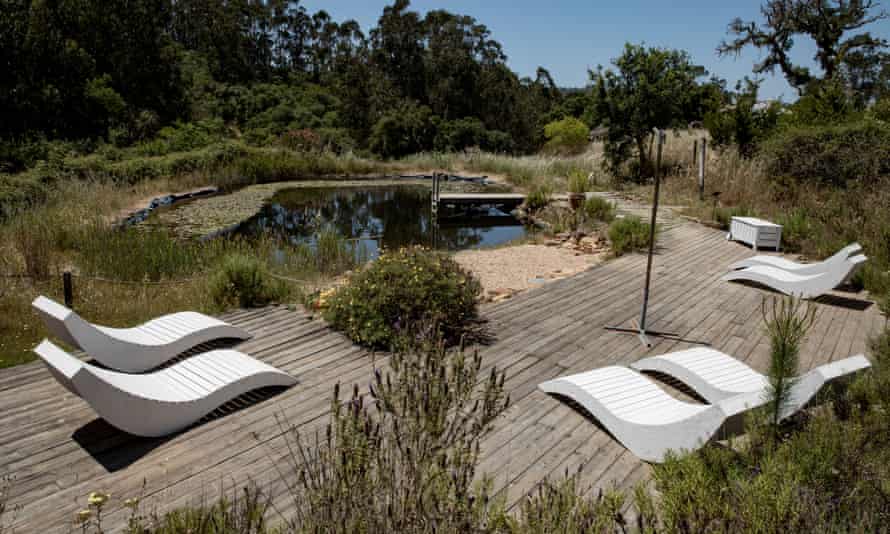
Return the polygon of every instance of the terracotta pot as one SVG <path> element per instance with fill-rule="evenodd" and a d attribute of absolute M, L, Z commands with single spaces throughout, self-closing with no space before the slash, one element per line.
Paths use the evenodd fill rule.
<path fill-rule="evenodd" d="M 568 198 L 571 208 L 576 210 L 580 208 L 583 203 L 585 199 L 585 194 L 581 193 L 569 193 Z"/>

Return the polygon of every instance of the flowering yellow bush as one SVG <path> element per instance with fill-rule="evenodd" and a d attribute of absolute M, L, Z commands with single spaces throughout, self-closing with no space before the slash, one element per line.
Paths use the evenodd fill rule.
<path fill-rule="evenodd" d="M 320 294 L 315 306 L 323 309 L 325 319 L 356 342 L 365 346 L 388 349 L 403 334 L 415 335 L 422 329 L 428 332 L 440 334 L 448 341 L 457 341 L 466 328 L 477 317 L 477 302 L 482 290 L 480 283 L 450 257 L 421 247 L 414 247 L 381 254 L 377 260 L 352 276 L 346 285 Z"/>

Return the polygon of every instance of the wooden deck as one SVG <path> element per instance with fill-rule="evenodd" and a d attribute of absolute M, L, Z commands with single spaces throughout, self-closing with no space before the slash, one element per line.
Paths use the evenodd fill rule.
<path fill-rule="evenodd" d="M 117 431 L 96 418 L 88 406 L 55 383 L 39 363 L 0 370 L 0 476 L 13 475 L 12 504 L 22 505 L 15 523 L 18 532 L 65 532 L 90 491 L 107 490 L 114 495 L 104 521 L 110 532 L 127 520 L 122 500 L 143 494 L 145 506 L 160 511 L 217 497 L 219 490 L 252 480 L 273 491 L 275 508 L 286 515 L 291 507 L 275 465 L 284 466 L 283 424 L 296 424 L 304 435 L 324 426 L 334 383 L 367 385 L 374 365 L 369 355 L 306 314 L 278 307 L 227 314 L 224 318 L 251 331 L 256 337 L 238 348 L 299 378 L 297 386 L 164 440 L 137 439 Z M 604 331 L 604 324 L 629 324 L 639 313 L 645 257 L 631 254 L 573 277 L 554 282 L 483 310 L 497 341 L 483 349 L 485 372 L 493 365 L 506 371 L 512 404 L 485 441 L 481 470 L 494 475 L 496 488 L 512 507 L 543 478 L 580 470 L 583 483 L 591 486 L 628 488 L 647 477 L 650 469 L 574 409 L 535 389 L 540 381 L 609 364 L 628 364 L 647 354 L 658 354 L 687 347 L 683 342 L 661 340 L 647 352 L 635 336 Z M 727 265 L 754 253 L 740 244 L 725 242 L 724 233 L 686 223 L 674 226 L 660 237 L 650 308 L 650 327 L 706 341 L 764 371 L 768 346 L 759 320 L 763 290 L 718 280 Z M 805 343 L 801 366 L 806 368 L 865 350 L 867 336 L 884 322 L 863 295 L 837 294 L 819 301 L 816 323 Z"/>

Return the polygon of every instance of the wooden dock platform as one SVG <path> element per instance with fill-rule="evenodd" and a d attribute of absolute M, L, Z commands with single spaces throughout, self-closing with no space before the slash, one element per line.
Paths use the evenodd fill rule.
<path fill-rule="evenodd" d="M 521 204 L 525 201 L 526 195 L 517 193 L 441 193 L 438 197 L 439 204 L 444 207 L 451 208 L 470 206 L 481 206 L 485 205 L 499 207 L 504 207 L 508 212 Z"/>
<path fill-rule="evenodd" d="M 113 496 L 102 518 L 107 532 L 120 530 L 130 513 L 121 503 L 129 497 L 143 496 L 143 509 L 161 512 L 218 498 L 220 488 L 229 490 L 253 481 L 271 493 L 274 509 L 286 516 L 293 508 L 277 469 L 287 469 L 284 425 L 295 425 L 303 435 L 311 435 L 327 424 L 330 396 L 335 383 L 367 385 L 376 366 L 386 368 L 386 357 L 371 358 L 366 352 L 301 311 L 274 307 L 228 313 L 223 318 L 254 333 L 254 337 L 237 348 L 298 377 L 299 384 L 275 396 L 250 399 L 234 413 L 224 413 L 183 433 L 164 439 L 140 439 L 125 434 L 100 421 L 86 404 L 60 387 L 38 362 L 0 371 L 0 476 L 13 476 L 10 504 L 21 506 L 14 523 L 15 532 L 69 532 L 75 512 L 83 508 L 90 491 L 109 491 Z M 494 366 L 506 371 L 512 406 L 496 421 L 494 431 L 485 439 L 480 470 L 493 475 L 496 490 L 512 508 L 543 479 L 580 471 L 581 482 L 594 492 L 603 487 L 629 488 L 648 477 L 650 469 L 579 412 L 536 389 L 537 383 L 560 376 L 611 364 L 628 364 L 642 357 L 687 348 L 685 343 L 659 338 L 649 351 L 633 336 L 603 330 L 606 324 L 630 324 L 639 312 L 646 257 L 630 254 L 577 275 L 520 294 L 483 310 L 496 342 L 481 349 L 484 375 Z M 685 222 L 666 230 L 660 237 L 654 269 L 649 327 L 679 333 L 688 339 L 704 340 L 764 372 L 769 349 L 760 318 L 760 303 L 767 291 L 719 280 L 728 264 L 753 254 L 748 247 L 725 241 L 724 233 Z M 862 294 L 837 293 L 818 300 L 816 321 L 803 347 L 801 365 L 804 369 L 866 350 L 868 336 L 883 327 L 884 319 Z"/>

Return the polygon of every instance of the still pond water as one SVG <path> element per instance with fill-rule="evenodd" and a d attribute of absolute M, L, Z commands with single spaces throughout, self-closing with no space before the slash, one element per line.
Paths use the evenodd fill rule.
<path fill-rule="evenodd" d="M 412 245 L 434 246 L 446 250 L 459 250 L 495 246 L 522 238 L 530 231 L 512 216 L 493 209 L 458 218 L 440 218 L 437 236 L 432 224 L 429 188 L 418 186 L 380 186 L 356 188 L 293 188 L 280 190 L 252 217 L 240 225 L 235 233 L 248 237 L 268 233 L 284 238 L 295 244 L 313 243 L 316 235 L 325 228 L 332 228 L 340 235 L 357 242 L 357 249 L 370 259 L 376 258 L 381 248 L 392 249 Z"/>

